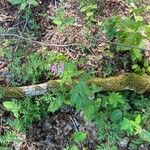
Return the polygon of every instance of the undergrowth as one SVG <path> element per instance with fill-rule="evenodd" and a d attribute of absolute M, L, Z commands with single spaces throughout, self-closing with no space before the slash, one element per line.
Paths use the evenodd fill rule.
<path fill-rule="evenodd" d="M 130 91 L 118 92 L 102 92 L 102 88 L 95 85 L 89 86 L 85 83 L 94 73 L 89 72 L 87 71 L 79 70 L 80 60 L 76 61 L 71 60 L 62 54 L 52 53 L 46 50 L 44 51 L 27 53 L 26 55 L 16 55 L 9 52 L 2 55 L 7 57 L 10 61 L 8 66 L 10 73 L 10 86 L 19 86 L 36 84 L 50 80 L 57 79 L 61 80 L 61 89 L 54 89 L 42 96 L 38 97 L 29 97 L 21 99 L 9 99 L 3 102 L 4 108 L 9 111 L 12 117 L 8 119 L 5 123 L 8 127 L 8 130 L 3 132 L 0 137 L 0 149 L 9 149 L 9 146 L 15 141 L 19 141 L 17 134 L 21 132 L 25 132 L 32 127 L 33 123 L 40 121 L 42 117 L 45 118 L 50 114 L 59 111 L 63 106 L 67 105 L 71 107 L 74 107 L 77 112 L 82 112 L 85 120 L 94 124 L 98 131 L 97 135 L 99 141 L 99 145 L 97 145 L 97 150 L 117 150 L 120 143 L 118 142 L 126 137 L 129 138 L 128 145 L 131 150 L 135 150 L 138 146 L 145 142 L 150 143 L 150 127 L 149 123 L 150 107 L 150 96 L 145 94 L 141 95 Z M 140 74 L 146 74 L 150 75 L 150 61 L 146 58 L 144 50 L 148 49 L 147 41 L 149 41 L 150 35 L 150 27 L 144 20 L 142 16 L 143 10 L 137 11 L 139 9 L 135 6 L 131 5 L 131 16 L 123 18 L 116 16 L 109 18 L 102 22 L 98 22 L 96 15 L 98 8 L 96 1 L 84 1 L 82 0 L 79 5 L 80 12 L 82 13 L 85 18 L 85 26 L 88 30 L 92 26 L 96 26 L 97 28 L 105 33 L 108 41 L 106 41 L 109 45 L 109 50 L 113 54 L 112 58 L 115 59 L 114 57 L 118 54 L 125 54 L 130 57 L 128 61 L 127 58 L 124 64 L 129 64 L 129 70 Z M 56 15 L 52 20 L 53 24 L 57 26 L 57 31 L 62 32 L 65 27 L 74 25 L 74 18 L 65 16 L 65 9 L 62 7 L 57 10 Z M 74 133 L 71 137 L 75 144 L 64 147 L 64 150 L 78 150 L 78 143 L 83 142 L 88 136 L 84 131 L 79 131 Z M 26 8 L 32 6 L 36 7 L 39 3 L 34 0 L 30 1 L 26 0 L 22 1 L 11 0 L 12 5 L 18 6 L 21 11 L 25 11 Z M 110 64 L 104 64 L 105 67 L 103 71 L 105 76 L 111 75 L 114 69 Z M 72 80 L 78 78 L 79 81 L 70 91 L 64 86 L 66 82 L 72 82 Z M 5 51 L 1 48 L 2 53 Z"/>

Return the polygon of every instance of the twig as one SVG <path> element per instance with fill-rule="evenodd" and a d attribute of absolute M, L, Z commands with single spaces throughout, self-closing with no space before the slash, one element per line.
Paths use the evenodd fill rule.
<path fill-rule="evenodd" d="M 63 45 L 55 44 L 41 42 L 28 38 L 15 34 L 10 34 L 6 33 L 8 34 L 0 34 L 0 39 L 2 35 L 4 37 L 10 37 L 8 36 L 19 38 L 26 41 L 30 41 L 29 42 L 38 44 L 42 46 L 58 47 L 68 47 L 73 46 L 77 46 L 80 44 L 61 44 Z"/>
<path fill-rule="evenodd" d="M 87 38 L 88 39 L 94 39 L 94 40 L 106 43 L 111 44 L 122 46 L 132 49 L 139 49 L 145 51 L 150 51 L 150 49 L 143 48 L 137 47 L 139 46 L 134 46 L 123 44 L 116 42 L 108 41 L 110 40 L 101 39 L 97 38 L 99 39 L 95 38 L 95 39 L 92 37 L 87 36 L 82 34 L 74 33 L 77 35 L 83 36 Z M 103 37 L 105 35 L 102 34 L 99 36 Z"/>
<path fill-rule="evenodd" d="M 36 43 L 43 46 L 58 47 L 68 47 L 73 46 L 77 46 L 81 45 L 79 43 L 77 44 L 61 44 L 63 45 L 55 44 L 41 42 L 31 39 L 15 34 L 11 34 L 5 33 L 7 34 L 0 34 L 0 36 L 7 37 L 5 36 L 9 36 L 19 38 L 23 40 L 28 41 L 32 43 Z M 126 47 L 130 49 L 139 49 L 143 51 L 150 51 L 150 49 L 142 48 L 135 46 L 128 45 L 119 43 L 117 42 L 113 42 L 108 40 L 102 39 L 97 39 L 95 38 L 96 41 L 100 41 L 105 43 L 117 45 Z M 89 39 L 93 39 L 93 37 L 88 37 L 85 35 L 80 34 L 76 33 L 76 35 L 84 36 L 85 37 Z M 102 37 L 102 34 L 101 35 Z"/>

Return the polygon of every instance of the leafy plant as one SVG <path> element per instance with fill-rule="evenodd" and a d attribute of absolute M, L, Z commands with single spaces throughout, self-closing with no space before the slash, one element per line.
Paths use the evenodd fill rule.
<path fill-rule="evenodd" d="M 69 26 L 73 25 L 74 21 L 75 20 L 71 17 L 65 17 L 65 10 L 63 8 L 59 8 L 56 13 L 56 17 L 53 18 L 53 23 L 57 25 L 58 27 L 58 31 L 62 31 L 65 27 L 65 26 Z"/>
<path fill-rule="evenodd" d="M 113 92 L 109 94 L 111 95 L 108 96 L 109 103 L 114 107 L 112 108 L 116 108 L 120 102 L 122 105 L 124 102 L 122 95 L 119 94 L 121 93 L 117 93 Z"/>
<path fill-rule="evenodd" d="M 37 0 L 11 0 L 9 1 L 13 4 L 11 5 L 19 5 L 21 10 L 25 10 L 27 8 L 25 7 L 32 6 L 37 6 L 38 4 Z"/>
<path fill-rule="evenodd" d="M 9 68 L 11 73 L 11 80 L 13 85 L 20 85 L 31 83 L 33 84 L 38 83 L 41 78 L 49 79 L 50 77 L 54 78 L 55 76 L 52 71 L 51 67 L 56 63 L 60 64 L 64 62 L 67 59 L 61 54 L 59 54 L 57 55 L 53 53 L 45 52 L 44 54 L 40 53 L 29 53 L 27 57 L 26 58 L 21 56 L 13 56 L 11 55 L 7 56 L 10 60 L 14 60 L 9 64 Z M 15 57 L 15 59 L 13 58 Z"/>
<path fill-rule="evenodd" d="M 102 25 L 102 30 L 106 33 L 107 37 L 113 44 L 110 44 L 110 49 L 119 53 L 120 52 L 124 53 L 124 52 L 128 53 L 129 52 L 132 63 L 131 65 L 133 70 L 136 72 L 141 73 L 141 72 L 148 73 L 149 67 L 149 62 L 144 63 L 143 64 L 143 60 L 145 62 L 144 55 L 142 49 L 147 49 L 147 46 L 145 40 L 150 38 L 148 36 L 144 36 L 148 34 L 147 30 L 148 26 L 149 25 L 145 25 L 142 21 L 136 20 L 138 21 L 128 18 L 122 18 L 124 19 L 117 17 L 111 17 L 113 18 L 106 19 L 106 20 Z"/>
<path fill-rule="evenodd" d="M 96 22 L 95 16 L 95 12 L 97 9 L 97 4 L 92 3 L 90 4 L 89 4 L 85 6 L 82 7 L 80 11 L 84 13 L 85 13 L 86 17 L 86 21 L 87 20 L 91 22 Z"/>

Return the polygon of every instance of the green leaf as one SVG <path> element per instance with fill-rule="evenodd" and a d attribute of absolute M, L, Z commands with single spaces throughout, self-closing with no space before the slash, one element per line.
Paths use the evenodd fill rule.
<path fill-rule="evenodd" d="M 79 132 L 75 132 L 72 137 L 73 137 L 73 139 L 76 143 L 83 142 L 86 138 L 86 133 L 81 131 L 77 131 Z"/>
<path fill-rule="evenodd" d="M 94 13 L 93 12 L 89 12 L 85 14 L 89 17 L 94 15 Z"/>
<path fill-rule="evenodd" d="M 0 34 L 1 34 L 5 33 L 5 29 L 4 28 L 0 26 Z"/>
<path fill-rule="evenodd" d="M 141 60 L 143 56 L 143 55 L 140 49 L 132 49 L 130 52 L 132 60 L 132 61 Z"/>
<path fill-rule="evenodd" d="M 110 118 L 112 122 L 116 122 L 120 120 L 121 120 L 121 119 L 123 115 L 121 111 L 122 110 L 116 109 L 118 110 L 113 110 L 115 111 L 111 112 Z"/>
<path fill-rule="evenodd" d="M 53 19 L 53 23 L 54 23 L 59 26 L 62 25 L 62 20 L 59 19 L 61 18 L 57 18 L 57 17 Z"/>
<path fill-rule="evenodd" d="M 77 146 L 75 145 L 74 145 L 68 150 L 79 150 Z"/>
<path fill-rule="evenodd" d="M 92 120 L 95 116 L 94 116 L 96 109 L 95 104 L 94 106 L 91 102 L 91 104 L 87 106 L 84 112 L 84 114 L 86 121 L 88 121 Z"/>
<path fill-rule="evenodd" d="M 57 110 L 62 106 L 62 101 L 59 97 L 58 99 L 53 99 L 55 100 L 51 101 L 49 106 L 48 109 L 49 112 L 53 112 L 53 113 Z"/>
<path fill-rule="evenodd" d="M 88 7 L 83 7 L 83 9 L 82 7 L 80 11 L 82 12 L 86 12 L 88 9 Z"/>
<path fill-rule="evenodd" d="M 71 25 L 73 25 L 74 21 L 75 20 L 71 17 L 69 17 L 64 20 L 64 24 L 68 26 Z"/>
<path fill-rule="evenodd" d="M 137 115 L 136 119 L 135 117 L 135 122 L 139 125 L 141 122 L 141 115 L 139 115 L 141 114 Z"/>
<path fill-rule="evenodd" d="M 150 25 L 147 25 L 145 28 L 145 33 L 148 38 L 150 38 Z"/>
<path fill-rule="evenodd" d="M 3 102 L 4 107 L 8 110 L 13 112 L 14 115 L 17 119 L 19 116 L 19 114 L 20 106 L 16 103 L 12 101 L 7 101 Z"/>
<path fill-rule="evenodd" d="M 28 3 L 26 2 L 22 2 L 24 3 L 21 3 L 20 9 L 22 10 L 26 10 L 25 9 L 28 5 Z"/>
<path fill-rule="evenodd" d="M 4 52 L 3 48 L 0 48 L 0 57 L 3 57 L 4 56 Z"/>
<path fill-rule="evenodd" d="M 10 1 L 13 5 L 17 5 L 22 3 L 22 0 L 10 0 Z"/>
<path fill-rule="evenodd" d="M 97 9 L 97 4 L 93 4 L 91 7 L 91 9 Z"/>
<path fill-rule="evenodd" d="M 142 139 L 148 142 L 150 142 L 150 132 L 146 131 L 147 130 L 142 130 L 141 134 L 140 132 L 139 135 L 141 138 Z"/>
<path fill-rule="evenodd" d="M 120 126 L 120 129 L 126 131 L 127 133 L 132 135 L 133 133 L 134 135 L 134 126 L 132 125 L 130 120 L 126 118 L 124 118 L 124 119 L 120 124 L 121 128 Z"/>
<path fill-rule="evenodd" d="M 34 6 L 38 6 L 38 2 L 35 0 L 29 0 L 29 2 L 28 3 Z"/>
<path fill-rule="evenodd" d="M 125 103 L 124 102 L 123 98 L 121 94 L 117 92 L 113 92 L 109 94 L 108 99 L 110 104 L 115 108 L 117 107 L 119 103 L 121 104 Z"/>

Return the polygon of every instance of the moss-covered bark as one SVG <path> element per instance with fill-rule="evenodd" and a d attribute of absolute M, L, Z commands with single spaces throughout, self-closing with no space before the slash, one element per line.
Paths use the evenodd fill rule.
<path fill-rule="evenodd" d="M 150 92 L 150 76 L 143 75 L 139 75 L 132 73 L 125 73 L 118 76 L 103 78 L 93 78 L 87 81 L 87 82 L 89 85 L 94 84 L 102 88 L 103 91 L 118 91 L 127 90 L 132 90 L 138 93 Z M 10 97 L 19 98 L 27 96 L 33 96 L 42 95 L 53 88 L 60 88 L 60 80 L 51 80 L 47 82 L 46 83 L 28 86 L 16 87 L 1 87 L 1 90 L 5 92 L 4 97 Z M 74 79 L 72 83 L 66 83 L 63 85 L 69 88 L 70 88 L 75 85 L 78 81 Z"/>

